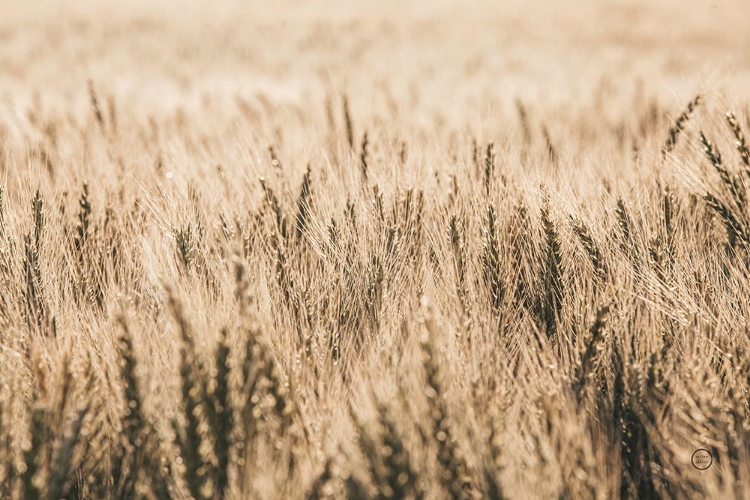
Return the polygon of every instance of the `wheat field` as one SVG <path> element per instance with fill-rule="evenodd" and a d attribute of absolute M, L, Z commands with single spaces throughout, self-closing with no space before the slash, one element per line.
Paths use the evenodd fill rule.
<path fill-rule="evenodd" d="M 0 499 L 472 499 L 749 498 L 750 486 L 750 133 L 750 5 L 745 0 L 569 2 L 456 0 L 220 2 L 0 1 Z"/>

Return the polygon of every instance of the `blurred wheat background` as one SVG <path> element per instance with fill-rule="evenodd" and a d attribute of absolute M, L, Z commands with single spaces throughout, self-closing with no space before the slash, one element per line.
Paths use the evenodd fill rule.
<path fill-rule="evenodd" d="M 750 494 L 750 336 L 750 148 L 750 3 L 743 1 L 453 1 L 105 2 L 83 1 L 0 1 L 0 498 L 133 499 L 747 498 Z M 690 457 L 701 448 L 714 460 L 707 470 L 696 469 Z"/>

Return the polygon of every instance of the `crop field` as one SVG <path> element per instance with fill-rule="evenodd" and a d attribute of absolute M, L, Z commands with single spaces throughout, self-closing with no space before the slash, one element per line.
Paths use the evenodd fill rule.
<path fill-rule="evenodd" d="M 559 499 L 750 498 L 750 3 L 746 0 L 479 1 L 190 1 L 0 0 L 0 499 L 150 499 Z"/>

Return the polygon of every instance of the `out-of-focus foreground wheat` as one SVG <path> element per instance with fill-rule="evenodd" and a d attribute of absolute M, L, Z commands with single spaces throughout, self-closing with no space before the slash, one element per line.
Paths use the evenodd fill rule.
<path fill-rule="evenodd" d="M 750 336 L 750 138 L 750 6 L 741 1 L 569 2 L 555 8 L 548 2 L 337 2 L 216 3 L 2 2 L 0 30 L 0 498 L 96 499 L 549 498 L 745 498 L 750 496 Z M 707 471 L 694 468 L 690 457 L 696 449 L 707 449 L 714 459 Z"/>

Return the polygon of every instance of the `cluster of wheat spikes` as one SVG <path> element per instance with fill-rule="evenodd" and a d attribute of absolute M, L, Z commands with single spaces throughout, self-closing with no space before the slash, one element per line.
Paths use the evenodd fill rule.
<path fill-rule="evenodd" d="M 311 154 L 270 132 L 236 150 L 190 130 L 181 118 L 161 121 L 118 113 L 114 98 L 104 106 L 89 82 L 90 113 L 78 125 L 37 112 L 38 140 L 5 145 L 3 170 L 25 167 L 39 175 L 0 188 L 0 497 L 32 499 L 449 498 L 743 498 L 750 495 L 750 338 L 747 333 L 750 260 L 750 151 L 741 114 L 719 114 L 699 95 L 672 121 L 667 110 L 641 110 L 613 143 L 604 132 L 596 141 L 633 172 L 630 186 L 614 177 L 577 189 L 552 176 L 574 168 L 575 130 L 539 122 L 530 108 L 517 100 L 507 141 L 450 138 L 445 144 L 420 142 L 417 135 L 390 140 L 375 122 L 359 131 L 354 97 L 328 99 L 321 129 L 310 133 L 324 152 Z M 395 172 L 425 171 L 424 158 L 450 163 L 404 187 Z M 710 451 L 714 465 L 703 472 L 691 466 L 691 454 L 699 447 Z M 248 110 L 240 106 L 248 127 L 279 118 Z M 445 155 L 419 153 L 441 147 Z"/>

